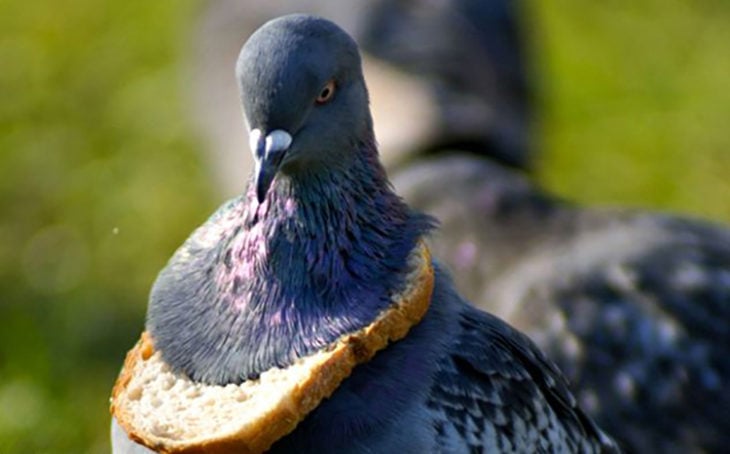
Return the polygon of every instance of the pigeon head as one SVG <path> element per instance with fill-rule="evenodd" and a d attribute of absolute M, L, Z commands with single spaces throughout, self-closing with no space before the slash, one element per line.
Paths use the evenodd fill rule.
<path fill-rule="evenodd" d="M 358 48 L 353 39 L 333 23 L 320 18 L 298 14 L 283 17 L 270 21 L 253 34 L 242 48 L 237 62 L 236 69 L 245 118 L 249 129 L 251 150 L 255 161 L 255 182 L 257 199 L 262 203 L 275 176 L 279 173 L 291 175 L 303 169 L 310 171 L 346 166 L 353 161 L 353 145 L 364 141 L 372 135 L 372 123 L 369 111 L 367 90 L 364 82 Z"/>

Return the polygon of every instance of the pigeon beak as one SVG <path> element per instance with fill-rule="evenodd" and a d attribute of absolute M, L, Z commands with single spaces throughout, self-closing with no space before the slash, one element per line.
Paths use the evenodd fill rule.
<path fill-rule="evenodd" d="M 292 141 L 291 135 L 287 132 L 283 130 L 275 130 L 264 136 L 260 129 L 253 129 L 250 133 L 250 146 L 254 156 L 255 164 L 255 182 L 256 194 L 258 202 L 262 203 L 274 178 L 278 171 L 284 156 Z"/>

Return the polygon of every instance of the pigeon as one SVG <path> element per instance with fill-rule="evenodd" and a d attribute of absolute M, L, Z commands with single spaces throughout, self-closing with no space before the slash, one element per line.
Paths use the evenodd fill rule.
<path fill-rule="evenodd" d="M 530 129 L 533 119 L 532 90 L 524 48 L 525 37 L 521 27 L 519 4 L 509 0 L 452 0 L 435 2 L 428 0 L 380 0 L 372 3 L 371 9 L 362 17 L 357 38 L 363 50 L 368 54 L 411 76 L 409 80 L 424 83 L 431 95 L 435 117 L 429 124 L 430 134 L 419 142 L 419 148 L 408 152 L 397 164 L 411 164 L 406 158 L 414 159 L 452 149 L 484 155 L 510 168 L 528 169 L 533 165 L 535 150 L 530 145 Z"/>
<path fill-rule="evenodd" d="M 223 385 L 253 378 L 272 366 L 284 367 L 353 329 L 367 325 L 405 280 L 407 255 L 436 225 L 432 218 L 411 209 L 393 190 L 378 157 L 358 48 L 354 40 L 334 23 L 314 16 L 295 14 L 272 20 L 256 31 L 243 46 L 236 69 L 255 165 L 246 193 L 222 206 L 173 256 L 152 287 L 146 325 L 167 364 L 199 382 Z M 468 304 L 456 291 L 448 273 L 434 260 L 434 289 L 427 314 L 407 335 L 355 369 L 346 380 L 290 433 L 272 445 L 270 452 L 483 452 L 487 451 L 540 452 L 616 452 L 618 446 L 580 409 L 560 371 L 523 335 L 499 319 Z M 135 452 L 136 446 L 115 429 L 113 440 L 115 452 Z"/>
<path fill-rule="evenodd" d="M 704 221 L 635 210 L 611 208 L 583 208 L 549 196 L 512 171 L 475 155 L 454 154 L 420 162 L 395 176 L 395 187 L 417 208 L 438 216 L 442 222 L 439 234 L 432 242 L 434 254 L 441 257 L 473 303 L 498 315 L 528 335 L 567 376 L 583 409 L 630 452 L 719 452 L 730 440 L 730 398 L 723 384 L 730 382 L 730 229 Z M 435 175 L 453 183 L 447 188 L 433 188 Z"/>
<path fill-rule="evenodd" d="M 509 119 L 530 118 L 530 99 L 522 56 L 518 18 L 503 1 L 456 0 L 446 2 L 388 0 L 381 3 L 359 39 L 363 49 L 430 83 L 443 101 L 443 134 L 417 152 L 393 174 L 396 191 L 413 207 L 436 216 L 442 222 L 439 232 L 431 238 L 433 251 L 453 273 L 457 286 L 472 303 L 502 318 L 529 336 L 567 376 L 583 410 L 630 452 L 722 452 L 730 442 L 730 395 L 723 384 L 730 383 L 730 228 L 705 221 L 637 210 L 580 207 L 544 192 L 523 174 L 536 154 L 525 140 L 496 140 L 514 131 L 527 138 L 529 122 L 501 120 L 503 110 Z M 469 105 L 493 106 L 496 120 L 482 117 L 483 128 L 454 125 L 460 99 L 469 99 Z M 480 78 L 495 81 L 491 90 Z"/>

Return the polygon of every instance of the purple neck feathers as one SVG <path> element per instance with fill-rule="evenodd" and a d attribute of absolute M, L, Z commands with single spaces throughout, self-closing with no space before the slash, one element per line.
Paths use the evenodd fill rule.
<path fill-rule="evenodd" d="M 316 170 L 296 169 L 278 174 L 263 203 L 258 204 L 252 188 L 245 195 L 221 209 L 185 243 L 160 275 L 152 293 L 148 324 L 158 348 L 169 363 L 198 380 L 220 384 L 240 381 L 254 377 L 274 366 L 282 367 L 331 343 L 342 335 L 368 325 L 391 301 L 391 295 L 402 288 L 407 269 L 407 257 L 421 236 L 432 228 L 433 220 L 414 212 L 392 191 L 373 144 L 363 144 L 348 168 L 330 166 Z"/>

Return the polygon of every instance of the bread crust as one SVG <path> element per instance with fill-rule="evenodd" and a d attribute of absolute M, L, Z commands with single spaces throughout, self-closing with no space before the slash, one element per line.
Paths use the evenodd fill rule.
<path fill-rule="evenodd" d="M 155 355 L 154 341 L 148 332 L 143 332 L 139 341 L 127 354 L 123 367 L 113 388 L 110 406 L 111 413 L 131 439 L 155 451 L 165 453 L 236 453 L 249 454 L 260 453 L 270 448 L 272 444 L 290 432 L 324 399 L 330 396 L 351 373 L 355 366 L 368 361 L 390 342 L 403 338 L 412 326 L 416 325 L 426 313 L 430 303 L 434 284 L 434 273 L 429 249 L 422 241 L 411 255 L 418 254 L 418 273 L 413 273 L 402 297 L 385 310 L 369 325 L 353 333 L 344 335 L 328 348 L 307 357 L 322 356 L 304 382 L 296 384 L 289 392 L 289 396 L 259 416 L 254 425 L 247 420 L 241 422 L 240 429 L 229 433 L 215 434 L 204 440 L 182 440 L 158 436 L 145 432 L 143 428 L 135 426 L 135 420 L 128 405 L 130 384 L 136 375 L 142 371 L 146 362 Z M 180 374 L 178 379 L 191 381 Z"/>

